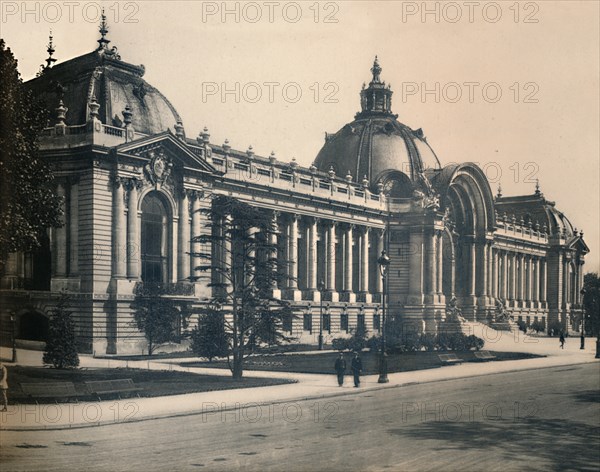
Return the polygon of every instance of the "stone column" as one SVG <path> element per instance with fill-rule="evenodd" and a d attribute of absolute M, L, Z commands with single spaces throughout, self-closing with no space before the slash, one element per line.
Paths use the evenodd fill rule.
<path fill-rule="evenodd" d="M 437 267 L 436 272 L 436 285 L 437 303 L 444 303 L 443 296 L 443 235 L 442 231 L 436 231 L 436 241 L 437 247 L 436 254 L 437 258 L 436 263 Z"/>
<path fill-rule="evenodd" d="M 79 276 L 79 186 L 77 180 L 71 180 L 70 197 L 69 221 L 70 235 L 70 250 L 69 273 L 70 276 Z"/>
<path fill-rule="evenodd" d="M 289 289 L 297 290 L 298 286 L 297 282 L 298 276 L 298 225 L 299 215 L 291 215 L 288 224 L 287 240 L 288 246 L 288 261 Z"/>
<path fill-rule="evenodd" d="M 318 228 L 317 226 L 318 222 L 316 218 L 312 218 L 308 221 L 307 260 L 308 258 L 307 285 L 307 289 L 313 291 L 317 291 L 317 243 L 318 237 L 317 232 Z"/>
<path fill-rule="evenodd" d="M 425 285 L 426 292 L 425 303 L 433 303 L 434 301 L 436 291 L 435 284 L 437 279 L 436 248 L 435 240 L 436 236 L 434 231 L 428 231 L 425 234 Z"/>
<path fill-rule="evenodd" d="M 336 228 L 337 222 L 327 222 L 327 238 L 326 257 L 327 261 L 326 274 L 326 288 L 328 292 L 331 292 L 333 298 L 337 300 L 336 287 Z"/>
<path fill-rule="evenodd" d="M 517 299 L 516 293 L 517 279 L 517 272 L 516 263 L 517 261 L 516 254 L 510 252 L 509 256 L 510 266 L 509 272 L 510 270 L 509 279 L 509 299 L 513 300 L 513 301 Z"/>
<path fill-rule="evenodd" d="M 480 256 L 477 265 L 478 269 L 476 273 L 478 278 L 480 278 L 479 283 L 479 291 L 476 287 L 476 293 L 478 296 L 487 297 L 488 293 L 487 289 L 488 287 L 488 264 L 489 260 L 488 245 L 486 241 L 484 241 L 478 244 L 479 248 L 478 252 Z"/>
<path fill-rule="evenodd" d="M 567 307 L 566 306 L 569 300 L 569 272 L 568 268 L 569 268 L 568 260 L 564 255 L 563 257 L 562 271 L 563 275 L 563 307 Z"/>
<path fill-rule="evenodd" d="M 127 244 L 126 239 L 127 227 L 124 200 L 124 181 L 121 177 L 116 177 L 113 186 L 113 253 L 112 276 L 115 278 L 125 278 L 127 274 Z"/>
<path fill-rule="evenodd" d="M 139 181 L 131 178 L 128 182 L 128 215 L 127 219 L 128 233 L 127 251 L 128 255 L 127 272 L 127 277 L 131 279 L 139 279 L 140 275 L 140 254 L 141 250 L 140 243 L 139 226 L 138 209 L 138 189 Z"/>
<path fill-rule="evenodd" d="M 423 304 L 423 257 L 424 253 L 423 234 L 423 230 L 418 227 L 416 228 L 412 227 L 410 233 L 409 240 L 410 244 L 409 267 L 410 272 L 409 283 L 409 287 L 407 301 L 407 305 L 419 305 Z"/>
<path fill-rule="evenodd" d="M 532 299 L 532 288 L 531 286 L 533 278 L 533 263 L 530 256 L 526 258 L 527 263 L 525 267 L 526 273 L 525 280 L 527 284 L 525 288 L 525 299 L 531 303 Z"/>
<path fill-rule="evenodd" d="M 66 206 L 66 202 L 64 202 L 66 195 L 64 183 L 59 182 L 57 186 L 57 195 L 63 199 L 63 225 L 55 230 L 56 270 L 56 277 L 63 278 L 67 276 L 67 235 Z"/>
<path fill-rule="evenodd" d="M 179 215 L 178 238 L 178 270 L 179 280 L 185 280 L 190 278 L 190 252 L 191 248 L 190 243 L 191 232 L 190 227 L 190 218 L 188 192 L 186 189 L 182 189 L 179 198 Z"/>
<path fill-rule="evenodd" d="M 369 239 L 370 227 L 364 227 L 361 234 L 361 252 L 360 291 L 366 294 L 369 290 Z"/>
<path fill-rule="evenodd" d="M 522 254 L 517 254 L 516 257 L 517 274 L 516 275 L 516 299 L 520 302 L 522 302 L 523 298 L 523 258 Z"/>
<path fill-rule="evenodd" d="M 532 297 L 537 309 L 540 299 L 540 260 L 537 256 L 533 261 L 533 292 Z"/>
<path fill-rule="evenodd" d="M 507 251 L 503 251 L 502 255 L 503 259 L 503 286 L 502 290 L 503 290 L 502 296 L 503 300 L 509 299 L 509 292 L 510 283 L 509 281 L 510 277 L 510 273 L 509 266 L 510 265 L 509 254 Z"/>
<path fill-rule="evenodd" d="M 473 298 L 476 294 L 476 286 L 477 266 L 476 245 L 474 241 L 469 243 L 469 262 L 470 268 L 468 294 Z"/>
<path fill-rule="evenodd" d="M 344 240 L 344 283 L 343 287 L 345 292 L 352 293 L 353 289 L 352 283 L 353 281 L 353 225 L 347 225 L 345 229 Z"/>
<path fill-rule="evenodd" d="M 540 262 L 540 301 L 546 304 L 547 298 L 547 262 L 544 257 Z"/>
<path fill-rule="evenodd" d="M 376 230 L 376 241 L 377 249 L 376 254 L 378 259 L 381 255 L 381 254 L 385 247 L 384 242 L 385 230 Z M 375 279 L 375 293 L 380 294 L 383 292 L 383 281 L 378 268 Z"/>
<path fill-rule="evenodd" d="M 491 248 L 490 249 L 492 255 L 492 259 L 491 280 L 492 278 L 490 296 L 493 298 L 497 298 L 498 294 L 498 273 L 499 269 L 498 264 L 498 252 Z"/>

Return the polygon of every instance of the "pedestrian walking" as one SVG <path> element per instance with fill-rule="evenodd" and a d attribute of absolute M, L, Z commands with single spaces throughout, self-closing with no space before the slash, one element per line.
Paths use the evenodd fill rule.
<path fill-rule="evenodd" d="M 564 349 L 565 339 L 564 333 L 561 330 L 559 341 L 560 341 L 560 345 L 561 349 Z"/>
<path fill-rule="evenodd" d="M 362 371 L 362 362 L 360 357 L 359 356 L 358 352 L 354 352 L 354 358 L 352 359 L 351 366 L 354 378 L 354 387 L 359 387 L 360 385 L 360 375 Z"/>
<path fill-rule="evenodd" d="M 342 352 L 340 352 L 338 357 L 335 362 L 335 369 L 337 376 L 338 383 L 340 387 L 343 385 L 345 372 L 346 368 L 346 362 L 345 360 Z"/>
<path fill-rule="evenodd" d="M 8 386 L 7 379 L 8 373 L 5 365 L 0 363 L 0 388 L 2 397 L 3 407 L 1 411 L 6 412 L 8 403 L 7 396 Z"/>

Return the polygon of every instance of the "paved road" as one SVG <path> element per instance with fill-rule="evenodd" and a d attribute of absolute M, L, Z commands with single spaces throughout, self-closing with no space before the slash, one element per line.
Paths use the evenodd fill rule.
<path fill-rule="evenodd" d="M 65 471 L 171 470 L 318 471 L 339 470 L 464 471 L 523 470 L 600 470 L 600 371 L 597 363 L 486 376 L 393 388 L 320 400 L 259 407 L 249 405 L 232 412 L 213 412 L 219 405 L 204 405 L 209 414 L 65 431 L 0 432 L 0 459 L 2 471 L 22 470 Z"/>

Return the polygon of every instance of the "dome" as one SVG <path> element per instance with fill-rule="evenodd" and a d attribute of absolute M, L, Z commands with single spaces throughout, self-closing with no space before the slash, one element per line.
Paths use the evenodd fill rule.
<path fill-rule="evenodd" d="M 144 67 L 130 64 L 121 60 L 115 48 L 108 49 L 108 40 L 103 37 L 99 41 L 100 47 L 92 52 L 58 64 L 53 67 L 47 67 L 35 78 L 26 83 L 36 96 L 43 100 L 51 111 L 51 120 L 55 119 L 54 111 L 61 99 L 67 110 L 65 121 L 67 125 L 77 125 L 86 123 L 89 118 L 89 103 L 94 99 L 100 104 L 99 119 L 106 124 L 122 127 L 124 107 L 129 106 L 132 113 L 132 125 L 136 132 L 147 134 L 157 134 L 175 126 L 181 120 L 176 110 L 162 93 L 142 79 L 145 71 Z"/>
<path fill-rule="evenodd" d="M 496 197 L 495 207 L 500 216 L 506 215 L 507 218 L 515 217 L 518 222 L 522 221 L 526 224 L 530 223 L 534 225 L 539 224 L 541 228 L 546 228 L 550 235 L 556 235 L 561 234 L 570 237 L 577 236 L 576 231 L 567 216 L 555 206 L 555 202 L 547 200 L 541 192 L 538 185 L 536 183 L 536 192 L 532 195 L 520 196 Z"/>
<path fill-rule="evenodd" d="M 430 169 L 441 169 L 440 163 L 435 153 L 428 143 L 421 129 L 414 130 L 398 121 L 391 111 L 391 88 L 379 79 L 381 70 L 376 57 L 372 70 L 373 78 L 367 89 L 364 85 L 361 94 L 362 111 L 357 114 L 354 121 L 346 125 L 337 133 L 326 136 L 326 141 L 313 163 L 320 171 L 328 171 L 332 166 L 338 176 L 352 175 L 354 181 L 359 182 L 366 176 L 373 184 L 390 171 L 400 171 L 413 181 L 417 180 L 418 173 Z"/>

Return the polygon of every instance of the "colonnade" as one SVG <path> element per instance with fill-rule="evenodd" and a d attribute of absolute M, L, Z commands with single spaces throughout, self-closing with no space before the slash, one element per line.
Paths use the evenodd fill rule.
<path fill-rule="evenodd" d="M 496 298 L 513 301 L 522 307 L 538 308 L 547 302 L 547 261 L 545 257 L 503 250 L 493 250 L 494 281 L 492 295 Z"/>

